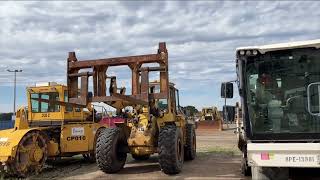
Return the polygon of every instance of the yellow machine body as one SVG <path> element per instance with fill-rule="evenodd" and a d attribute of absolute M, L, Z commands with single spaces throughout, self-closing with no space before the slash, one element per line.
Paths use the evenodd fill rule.
<path fill-rule="evenodd" d="M 74 121 L 78 122 L 84 120 L 89 115 L 83 111 L 83 108 L 76 107 L 72 107 L 72 105 L 63 105 L 55 104 L 54 101 L 66 102 L 68 101 L 67 92 L 67 87 L 63 85 L 55 84 L 46 86 L 32 87 L 27 88 L 28 106 L 28 120 L 32 125 L 37 126 L 48 126 L 45 124 L 54 125 L 58 125 L 63 122 Z M 45 99 L 53 102 L 52 103 L 44 102 L 40 102 L 36 100 L 36 98 Z"/>
<path fill-rule="evenodd" d="M 131 122 L 128 123 L 128 126 L 131 127 L 130 135 L 127 140 L 130 153 L 139 156 L 150 155 L 157 152 L 157 147 L 156 143 L 158 142 L 157 135 L 156 135 L 161 127 L 165 126 L 165 123 L 171 122 L 176 124 L 176 127 L 180 128 L 181 135 L 183 139 L 184 144 L 186 140 L 185 130 L 186 120 L 184 115 L 180 111 L 180 109 L 176 109 L 176 101 L 174 84 L 170 82 L 170 94 L 168 103 L 168 107 L 169 111 L 165 113 L 160 117 L 154 117 L 153 115 L 149 122 L 150 108 L 144 107 L 143 106 L 142 111 L 138 116 L 138 125 L 135 125 Z M 151 82 L 154 84 L 158 84 L 158 82 Z M 171 109 L 174 109 L 173 113 Z"/>
<path fill-rule="evenodd" d="M 72 124 L 64 125 L 64 126 L 61 132 L 60 145 L 62 154 L 63 153 L 80 152 L 84 152 L 91 151 L 94 149 L 94 145 L 95 137 L 97 130 L 101 127 L 99 124 L 95 123 L 91 124 L 92 123 L 87 123 L 83 124 Z"/>
<path fill-rule="evenodd" d="M 42 148 L 39 148 L 39 143 L 28 144 L 23 151 L 28 154 L 29 159 L 27 161 L 38 161 L 44 157 L 47 159 L 66 156 L 72 156 L 78 154 L 89 155 L 94 156 L 94 152 L 96 139 L 96 134 L 105 127 L 95 122 L 92 114 L 93 110 L 90 105 L 85 112 L 84 107 L 74 106 L 68 103 L 67 90 L 66 86 L 54 83 L 48 83 L 48 86 L 31 87 L 27 88 L 28 108 L 24 107 L 19 108 L 16 114 L 16 119 L 14 128 L 0 131 L 0 172 L 5 170 L 15 162 L 18 157 L 17 149 L 28 141 L 32 141 L 33 137 L 31 136 L 41 136 L 41 138 L 45 143 Z M 18 176 L 26 176 L 26 174 L 22 172 L 16 171 Z"/>
<path fill-rule="evenodd" d="M 207 120 L 214 120 L 215 107 L 205 107 L 207 108 L 202 108 L 201 115 L 201 119 L 202 121 Z"/>
<path fill-rule="evenodd" d="M 0 162 L 5 162 L 11 158 L 15 156 L 15 153 L 18 145 L 23 136 L 30 131 L 35 130 L 35 128 L 31 128 L 33 129 L 25 129 L 19 130 L 11 129 L 1 130 L 0 133 Z"/>

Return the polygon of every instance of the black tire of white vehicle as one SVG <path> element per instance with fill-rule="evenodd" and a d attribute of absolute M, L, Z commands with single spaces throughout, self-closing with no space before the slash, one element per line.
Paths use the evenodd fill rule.
<path fill-rule="evenodd" d="M 196 135 L 194 127 L 192 124 L 187 124 L 186 127 L 186 144 L 184 150 L 184 160 L 194 160 L 196 156 Z"/>
<path fill-rule="evenodd" d="M 251 167 L 252 176 L 252 180 L 285 180 L 289 179 L 289 168 L 268 167 L 267 167 Z"/>
<path fill-rule="evenodd" d="M 251 167 L 248 166 L 247 151 L 247 146 L 245 145 L 246 146 L 242 146 L 242 151 L 241 166 L 241 173 L 245 176 L 251 176 Z"/>
<path fill-rule="evenodd" d="M 159 150 L 159 163 L 162 170 L 165 174 L 177 174 L 181 172 L 182 167 L 184 159 L 184 149 L 182 135 L 181 130 L 174 125 L 170 124 L 171 125 L 166 125 L 160 129 L 158 144 Z"/>
<path fill-rule="evenodd" d="M 126 162 L 127 154 L 126 152 L 121 152 L 121 151 L 126 144 L 125 145 L 125 140 L 122 138 L 120 129 L 118 128 L 105 128 L 100 134 L 97 140 L 96 149 L 96 161 L 99 168 L 101 170 L 106 173 L 115 173 L 121 170 Z"/>
<path fill-rule="evenodd" d="M 251 176 L 251 167 L 249 167 L 247 163 L 247 159 L 243 157 L 241 159 L 241 173 L 245 176 Z"/>

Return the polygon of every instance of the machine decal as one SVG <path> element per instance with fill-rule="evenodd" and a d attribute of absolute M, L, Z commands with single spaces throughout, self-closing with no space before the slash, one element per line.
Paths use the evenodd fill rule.
<path fill-rule="evenodd" d="M 75 127 L 73 128 L 72 129 L 72 136 L 84 136 L 84 127 Z"/>
<path fill-rule="evenodd" d="M 67 141 L 82 141 L 86 140 L 86 137 L 84 136 L 70 136 L 72 137 L 67 137 Z"/>
<path fill-rule="evenodd" d="M 42 117 L 50 117 L 50 114 L 49 113 L 46 113 L 42 114 Z"/>
<path fill-rule="evenodd" d="M 8 138 L 1 137 L 0 140 L 0 142 L 7 142 L 8 140 Z"/>
<path fill-rule="evenodd" d="M 261 153 L 261 160 L 270 160 L 274 159 L 274 154 L 272 153 Z"/>

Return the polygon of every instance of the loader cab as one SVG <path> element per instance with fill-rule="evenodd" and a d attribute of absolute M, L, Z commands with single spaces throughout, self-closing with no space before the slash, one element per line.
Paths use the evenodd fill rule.
<path fill-rule="evenodd" d="M 183 112 L 181 109 L 179 98 L 179 90 L 175 88 L 173 83 L 170 83 L 169 88 L 169 95 L 170 93 L 169 97 L 170 101 L 169 101 L 171 104 L 171 112 L 177 115 L 180 114 L 184 113 Z"/>
<path fill-rule="evenodd" d="M 63 85 L 51 82 L 47 83 L 43 83 L 35 85 L 37 86 L 27 88 L 28 106 L 28 121 L 34 126 L 60 125 L 65 120 L 71 121 L 74 120 L 84 119 L 86 115 L 82 108 L 72 106 L 68 104 L 64 105 L 60 104 L 68 101 L 67 92 L 67 87 Z"/>
<path fill-rule="evenodd" d="M 157 108 L 158 109 L 164 113 L 171 113 L 177 115 L 179 114 L 183 114 L 183 112 L 180 105 L 179 96 L 179 90 L 174 87 L 175 85 L 174 83 L 170 83 L 169 86 L 169 95 L 168 99 L 164 99 L 158 98 L 160 99 L 155 99 L 155 105 Z M 150 88 L 149 93 L 151 94 L 160 92 L 160 83 L 156 81 L 150 83 Z"/>
<path fill-rule="evenodd" d="M 213 107 L 209 107 L 211 108 L 203 108 L 202 111 L 202 119 L 205 120 L 210 121 L 214 120 L 213 117 L 214 110 Z"/>

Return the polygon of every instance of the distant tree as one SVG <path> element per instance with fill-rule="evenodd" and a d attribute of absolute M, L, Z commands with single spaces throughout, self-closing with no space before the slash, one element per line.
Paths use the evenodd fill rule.
<path fill-rule="evenodd" d="M 198 112 L 198 111 L 194 106 L 188 105 L 189 106 L 182 107 L 182 110 L 189 113 L 190 114 L 186 114 L 189 116 L 193 116 L 197 114 Z"/>

